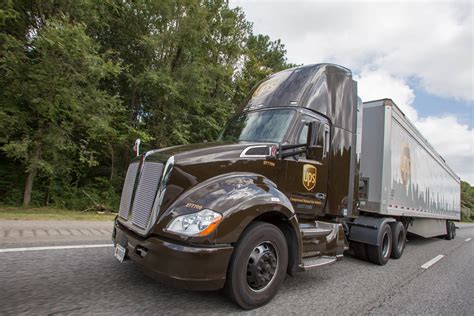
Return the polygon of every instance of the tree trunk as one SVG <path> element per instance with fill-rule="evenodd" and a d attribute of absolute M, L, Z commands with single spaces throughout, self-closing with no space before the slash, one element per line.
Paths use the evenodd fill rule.
<path fill-rule="evenodd" d="M 31 201 L 31 197 L 34 180 L 36 176 L 38 164 L 38 162 L 40 158 L 41 153 L 41 149 L 39 145 L 37 145 L 32 159 L 30 168 L 27 172 L 27 177 L 25 183 L 23 198 L 23 205 L 24 207 L 28 207 Z"/>
<path fill-rule="evenodd" d="M 109 146 L 111 147 L 111 163 L 110 178 L 109 178 L 111 182 L 114 178 L 115 171 L 114 158 L 114 150 L 113 145 Z"/>
<path fill-rule="evenodd" d="M 31 196 L 34 179 L 36 175 L 36 170 L 31 169 L 27 174 L 24 191 L 23 198 L 23 205 L 24 207 L 28 207 L 31 201 Z"/>
<path fill-rule="evenodd" d="M 47 192 L 45 200 L 45 206 L 49 206 L 50 198 L 50 194 L 53 181 L 51 177 L 50 176 L 49 182 L 48 189 L 47 187 Z"/>

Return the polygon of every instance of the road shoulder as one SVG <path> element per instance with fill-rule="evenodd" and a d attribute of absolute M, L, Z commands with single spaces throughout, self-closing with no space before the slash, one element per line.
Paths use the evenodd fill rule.
<path fill-rule="evenodd" d="M 23 247 L 48 244 L 48 245 L 73 244 L 84 242 L 110 242 L 113 226 L 113 221 L 87 221 L 65 220 L 39 221 L 19 220 L 0 220 L 0 248 L 19 247 Z"/>

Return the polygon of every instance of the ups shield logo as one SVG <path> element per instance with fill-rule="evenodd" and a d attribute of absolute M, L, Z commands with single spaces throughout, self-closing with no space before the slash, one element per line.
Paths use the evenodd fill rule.
<path fill-rule="evenodd" d="M 405 186 L 405 188 L 408 184 L 410 180 L 411 168 L 411 158 L 409 145 L 407 143 L 403 143 L 401 147 L 400 166 L 400 171 L 402 182 Z"/>
<path fill-rule="evenodd" d="M 317 171 L 316 167 L 310 164 L 305 164 L 303 167 L 303 173 L 302 177 L 303 185 L 308 191 L 310 191 L 315 187 L 316 183 L 317 175 Z"/>

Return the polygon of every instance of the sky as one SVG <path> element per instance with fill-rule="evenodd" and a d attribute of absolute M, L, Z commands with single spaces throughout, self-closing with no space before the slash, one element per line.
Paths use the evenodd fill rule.
<path fill-rule="evenodd" d="M 230 6 L 241 7 L 249 21 L 253 23 L 254 33 L 269 35 L 272 40 L 281 39 L 286 48 L 288 61 L 297 64 L 310 64 L 328 62 L 339 64 L 351 69 L 358 84 L 358 95 L 365 101 L 390 97 L 402 110 L 447 162 L 450 167 L 464 180 L 474 185 L 474 78 L 473 1 L 454 0 L 450 1 L 322 1 L 247 1 L 230 0 Z"/>

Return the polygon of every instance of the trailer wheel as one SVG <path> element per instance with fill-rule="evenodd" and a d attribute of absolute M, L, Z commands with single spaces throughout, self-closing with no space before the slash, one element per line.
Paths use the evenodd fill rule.
<path fill-rule="evenodd" d="M 406 243 L 406 230 L 403 224 L 402 223 L 397 221 L 398 222 L 393 223 L 390 225 L 392 233 L 392 248 L 391 255 L 390 257 L 394 259 L 398 259 L 402 256 Z"/>
<path fill-rule="evenodd" d="M 451 240 L 455 238 L 456 233 L 455 230 L 455 226 L 453 222 L 447 221 L 446 226 L 447 224 L 447 233 L 445 237 L 447 240 Z"/>
<path fill-rule="evenodd" d="M 451 230 L 451 226 L 449 221 L 447 221 L 446 224 L 446 228 L 447 234 L 445 235 L 445 239 L 447 240 L 451 240 L 452 238 Z"/>
<path fill-rule="evenodd" d="M 378 246 L 374 245 L 367 245 L 367 251 L 368 257 L 370 262 L 380 265 L 385 265 L 388 261 L 390 257 L 392 250 L 392 232 L 390 227 L 388 224 L 384 224 L 381 228 L 381 232 L 379 235 Z"/>
<path fill-rule="evenodd" d="M 275 296 L 285 276 L 288 262 L 288 249 L 285 237 L 279 228 L 271 224 L 260 222 L 253 222 L 246 230 L 234 250 L 228 270 L 226 284 L 226 290 L 231 299 L 240 307 L 246 309 L 252 309 L 266 304 Z"/>

